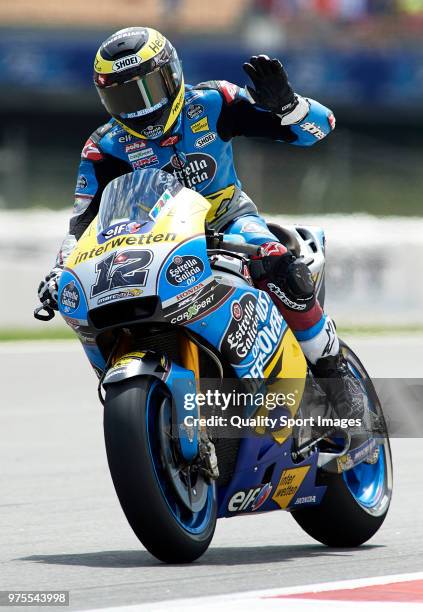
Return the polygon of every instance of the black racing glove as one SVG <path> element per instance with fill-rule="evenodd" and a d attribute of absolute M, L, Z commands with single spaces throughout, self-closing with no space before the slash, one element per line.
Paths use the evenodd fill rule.
<path fill-rule="evenodd" d="M 267 55 L 252 56 L 250 62 L 243 65 L 244 69 L 254 84 L 255 89 L 249 86 L 245 86 L 256 104 L 279 115 L 284 115 L 292 111 L 297 106 L 297 100 L 293 90 L 288 80 L 288 76 L 284 68 L 278 59 L 270 59 Z"/>

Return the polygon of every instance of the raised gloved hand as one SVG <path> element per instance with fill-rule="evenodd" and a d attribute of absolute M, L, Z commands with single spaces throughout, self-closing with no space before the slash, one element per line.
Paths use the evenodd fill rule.
<path fill-rule="evenodd" d="M 58 284 L 60 276 L 63 271 L 60 267 L 54 267 L 51 271 L 40 284 L 38 288 L 38 296 L 41 302 L 44 303 L 49 300 L 48 306 L 54 310 L 58 310 Z"/>
<path fill-rule="evenodd" d="M 269 110 L 282 117 L 282 124 L 288 125 L 303 119 L 307 113 L 309 108 L 308 102 L 303 98 L 295 94 L 288 80 L 288 76 L 284 68 L 278 59 L 271 59 L 266 55 L 252 56 L 250 62 L 244 63 L 243 68 L 251 79 L 254 85 L 255 89 L 249 86 L 246 86 L 247 91 L 255 103 L 264 109 Z"/>
<path fill-rule="evenodd" d="M 271 59 L 266 55 L 252 56 L 250 62 L 243 65 L 244 69 L 253 82 L 255 89 L 246 86 L 251 96 L 257 104 L 277 114 L 281 114 L 292 109 L 296 102 L 294 92 L 288 80 L 288 76 L 279 59 Z"/>

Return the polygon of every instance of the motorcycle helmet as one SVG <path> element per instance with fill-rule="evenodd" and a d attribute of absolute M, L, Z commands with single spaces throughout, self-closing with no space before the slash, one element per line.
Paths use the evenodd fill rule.
<path fill-rule="evenodd" d="M 143 27 L 130 27 L 118 31 L 103 42 L 97 53 L 94 64 L 94 82 L 102 102 L 108 112 L 127 132 L 140 138 L 157 139 L 170 130 L 177 120 L 182 110 L 184 99 L 184 82 L 181 63 L 173 46 L 163 35 L 154 29 Z"/>

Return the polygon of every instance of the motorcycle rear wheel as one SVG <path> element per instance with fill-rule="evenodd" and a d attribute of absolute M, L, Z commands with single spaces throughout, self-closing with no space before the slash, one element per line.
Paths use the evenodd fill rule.
<path fill-rule="evenodd" d="M 373 464 L 364 462 L 341 474 L 328 473 L 321 469 L 317 472 L 316 485 L 328 487 L 321 503 L 317 506 L 299 509 L 292 512 L 293 517 L 306 533 L 316 540 L 330 547 L 358 547 L 370 539 L 379 529 L 387 516 L 392 495 L 393 472 L 392 467 L 392 456 L 387 432 L 379 446 L 379 454 L 377 462 Z M 350 368 L 366 389 L 372 409 L 384 423 L 382 408 L 372 382 L 360 360 L 345 343 L 341 343 L 341 348 Z"/>
<path fill-rule="evenodd" d="M 194 561 L 206 551 L 213 537 L 216 521 L 216 503 L 214 487 L 198 480 L 195 486 L 202 492 L 200 505 L 193 503 L 192 509 L 184 497 L 184 480 L 172 482 L 172 473 L 177 479 L 178 471 L 176 450 L 170 450 L 171 440 L 170 435 L 163 435 L 163 427 L 167 422 L 171 426 L 172 412 L 170 408 L 170 398 L 164 385 L 158 380 L 145 377 L 138 377 L 111 385 L 107 388 L 104 409 L 104 429 L 107 457 L 114 486 L 122 508 L 131 527 L 138 538 L 151 554 L 163 562 L 172 563 L 186 563 Z M 170 452 L 176 465 L 168 465 Z"/>

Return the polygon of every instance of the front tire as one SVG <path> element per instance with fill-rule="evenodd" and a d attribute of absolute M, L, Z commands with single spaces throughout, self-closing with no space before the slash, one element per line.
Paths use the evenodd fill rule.
<path fill-rule="evenodd" d="M 316 484 L 328 487 L 321 503 L 317 506 L 299 509 L 292 512 L 292 515 L 299 525 L 314 539 L 328 546 L 335 547 L 357 547 L 369 540 L 379 529 L 384 521 L 388 512 L 392 495 L 392 457 L 387 431 L 378 447 L 379 453 L 377 461 L 373 464 L 363 462 L 341 474 L 328 473 L 321 469 L 317 473 Z M 371 408 L 384 423 L 382 408 L 371 380 L 359 359 L 345 343 L 341 343 L 341 349 L 354 375 L 359 379 L 369 398 Z"/>
<path fill-rule="evenodd" d="M 155 379 L 140 377 L 113 384 L 107 388 L 104 410 L 104 429 L 107 457 L 112 478 L 120 503 L 128 521 L 136 535 L 149 552 L 162 561 L 169 563 L 186 563 L 194 561 L 206 551 L 212 539 L 216 522 L 216 504 L 214 486 L 198 481 L 197 488 L 202 491 L 201 503 L 193 506 L 193 511 L 182 497 L 184 482 L 172 482 L 172 474 L 178 474 L 176 448 L 169 449 L 172 442 L 170 434 L 163 435 L 163 426 L 169 426 L 169 433 L 171 429 L 172 412 L 170 408 L 170 400 L 167 390 L 161 382 Z M 169 452 L 174 459 L 175 467 L 169 464 Z M 167 439 L 169 447 L 164 449 Z"/>

